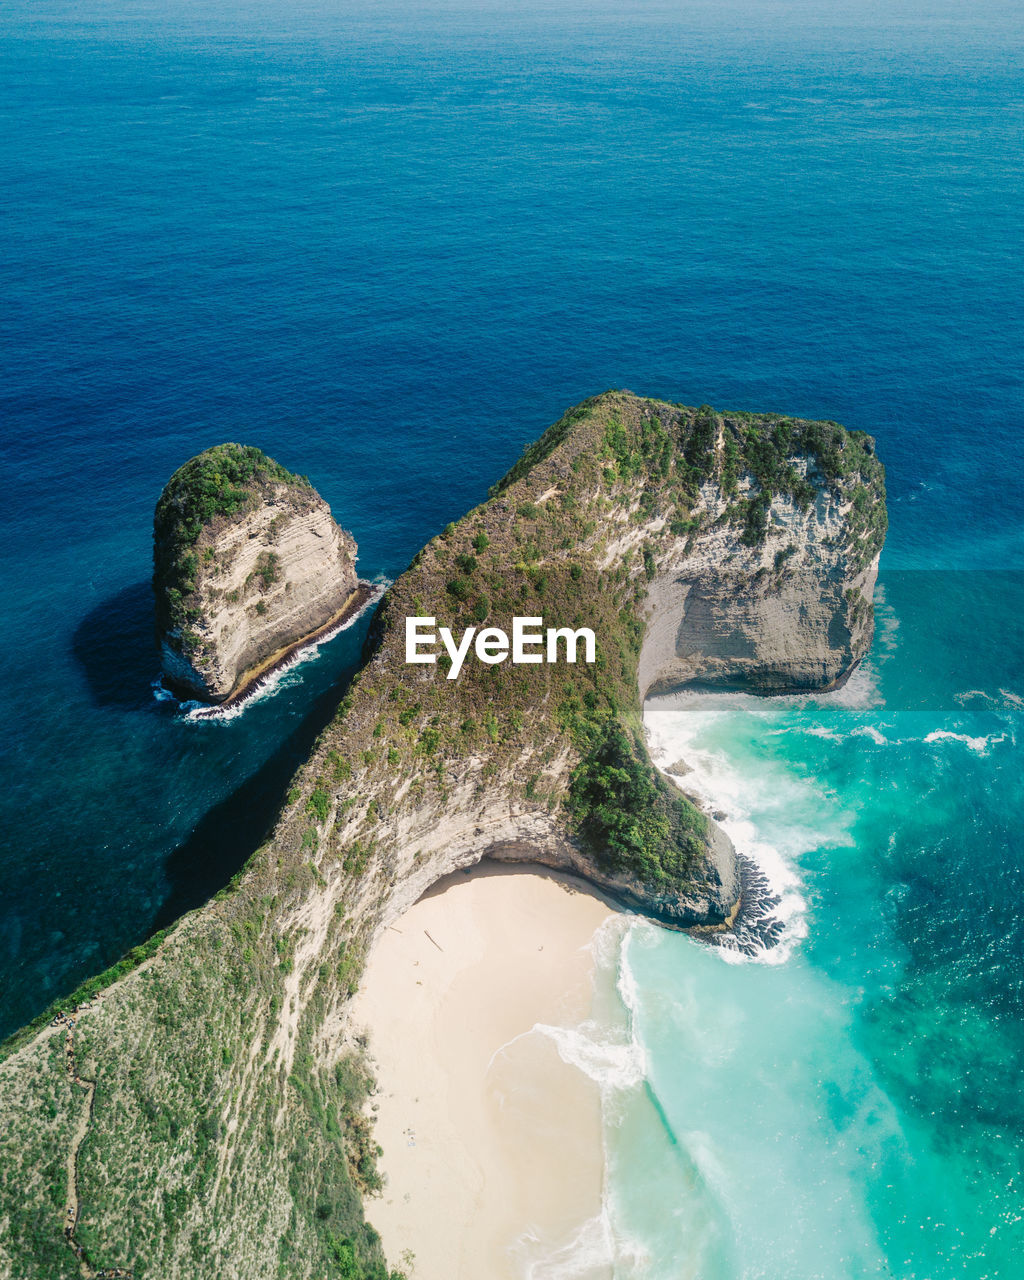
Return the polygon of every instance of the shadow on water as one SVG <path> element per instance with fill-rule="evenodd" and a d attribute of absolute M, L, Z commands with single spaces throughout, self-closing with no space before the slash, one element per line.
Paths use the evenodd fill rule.
<path fill-rule="evenodd" d="M 171 889 L 153 921 L 149 933 L 165 928 L 185 913 L 204 904 L 231 880 L 270 831 L 291 776 L 308 757 L 317 737 L 329 723 L 359 664 L 353 664 L 341 673 L 336 683 L 319 696 L 300 725 L 251 777 L 201 819 L 187 840 L 171 854 L 164 865 Z"/>
<path fill-rule="evenodd" d="M 145 581 L 123 589 L 89 612 L 73 633 L 72 650 L 84 673 L 92 695 L 98 705 L 133 710 L 152 706 L 152 682 L 160 666 L 155 638 L 153 593 L 149 582 Z"/>

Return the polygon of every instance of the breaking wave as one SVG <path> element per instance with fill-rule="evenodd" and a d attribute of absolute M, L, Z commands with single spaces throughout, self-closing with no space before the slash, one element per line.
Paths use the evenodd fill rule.
<path fill-rule="evenodd" d="M 226 707 L 211 706 L 196 700 L 181 700 L 163 684 L 163 677 L 158 677 L 152 684 L 154 699 L 159 702 L 170 701 L 176 703 L 184 719 L 190 721 L 230 721 L 241 715 L 254 702 L 271 696 L 290 683 L 296 668 L 318 657 L 322 646 L 353 626 L 371 608 L 376 604 L 391 583 L 390 579 L 380 578 L 370 584 L 372 590 L 366 601 L 356 612 L 314 639 L 298 646 L 286 659 L 256 680 L 239 700 Z"/>

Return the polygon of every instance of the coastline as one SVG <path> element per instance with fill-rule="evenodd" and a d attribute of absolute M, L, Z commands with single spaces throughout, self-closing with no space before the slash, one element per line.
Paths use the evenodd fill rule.
<path fill-rule="evenodd" d="M 384 1192 L 367 1203 L 367 1217 L 381 1234 L 390 1264 L 406 1268 L 412 1280 L 511 1280 L 529 1273 L 529 1266 L 564 1246 L 601 1213 L 604 1169 L 600 1095 L 594 1082 L 560 1058 L 554 1041 L 534 1026 L 576 1027 L 591 1011 L 594 958 L 589 943 L 615 909 L 580 881 L 539 868 L 486 863 L 446 878 L 384 932 L 372 949 L 350 1016 L 354 1031 L 366 1035 L 378 1087 L 372 1101 Z"/>
<path fill-rule="evenodd" d="M 346 600 L 342 608 L 318 628 L 278 650 L 245 673 L 231 693 L 223 701 L 206 705 L 193 712 L 193 718 L 205 718 L 234 710 L 257 692 L 267 678 L 285 666 L 308 646 L 317 643 L 354 622 L 358 616 L 380 593 L 377 584 L 360 580 L 355 590 Z M 178 691 L 169 681 L 166 686 L 177 697 L 187 700 L 195 700 L 195 693 Z"/>

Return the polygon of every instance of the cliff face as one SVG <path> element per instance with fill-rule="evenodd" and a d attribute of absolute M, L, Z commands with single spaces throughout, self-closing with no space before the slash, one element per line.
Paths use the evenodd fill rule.
<path fill-rule="evenodd" d="M 442 875 L 488 856 L 571 868 L 656 919 L 682 926 L 722 926 L 741 893 L 735 856 L 726 838 L 650 765 L 643 737 L 642 695 L 698 682 L 771 691 L 831 687 L 863 656 L 871 634 L 870 591 L 885 529 L 884 479 L 870 440 L 831 424 L 713 413 L 610 392 L 571 411 L 530 448 L 486 502 L 430 543 L 389 591 L 374 620 L 364 666 L 286 798 L 275 831 L 228 892 L 183 920 L 144 963 L 79 1018 L 75 1033 L 80 1075 L 97 1083 L 77 1170 L 82 1242 L 93 1265 L 126 1265 L 159 1276 L 306 1277 L 340 1274 L 386 1280 L 378 1243 L 361 1216 L 360 1197 L 374 1186 L 344 1009 L 372 938 Z M 63 1073 L 58 1033 L 43 1031 L 0 1065 L 0 1103 L 11 1122 L 0 1143 L 0 1267 L 0 1276 L 72 1276 L 78 1264 L 58 1232 L 63 1212 L 63 1135 L 80 1120 L 84 1102 Z M 471 658 L 453 681 L 445 664 L 407 666 L 403 624 L 412 615 L 431 615 L 458 635 L 466 626 L 511 628 L 512 616 L 542 616 L 547 627 L 592 628 L 598 640 L 595 664 L 486 665 Z"/>
<path fill-rule="evenodd" d="M 805 507 L 788 493 L 774 497 L 763 537 L 753 542 L 729 518 L 730 501 L 714 482 L 702 486 L 698 507 L 707 528 L 703 535 L 678 545 L 660 561 L 647 595 L 647 625 L 639 663 L 639 683 L 643 696 L 694 686 L 773 694 L 831 689 L 845 680 L 870 646 L 873 619 L 872 596 L 878 568 L 874 532 L 866 529 L 861 539 L 853 525 L 853 495 L 861 486 L 859 478 L 819 489 Z M 755 482 L 748 476 L 737 482 L 738 501 L 748 501 Z M 803 478 L 808 474 L 807 460 L 800 459 L 796 469 Z"/>
<path fill-rule="evenodd" d="M 359 812 L 400 813 L 398 833 L 382 832 L 392 886 L 381 919 L 403 912 L 437 877 L 487 857 L 537 861 L 574 871 L 646 914 L 676 926 L 723 926 L 741 893 L 736 858 L 727 838 L 652 770 L 644 747 L 641 706 L 646 694 L 707 685 L 772 693 L 829 689 L 846 678 L 868 648 L 872 632 L 871 595 L 886 525 L 883 474 L 871 440 L 831 424 L 683 408 L 613 393 L 569 412 L 492 491 L 491 500 L 429 545 L 392 589 L 375 619 L 372 654 L 344 723 L 358 741 L 367 683 L 381 690 L 404 669 L 404 683 L 376 705 L 373 732 L 390 743 L 419 725 L 410 774 L 424 788 L 436 757 L 444 805 L 418 804 L 406 780 L 396 807 L 389 777 L 339 744 L 340 767 L 360 778 L 360 804 L 346 812 L 343 840 L 366 831 Z M 403 668 L 403 619 L 425 611 L 458 631 L 471 624 L 509 628 L 513 614 L 542 615 L 547 626 L 595 629 L 600 657 L 595 668 L 466 665 L 453 686 L 440 667 Z M 369 797 L 380 780 L 386 788 L 379 802 Z"/>
<path fill-rule="evenodd" d="M 217 704 L 232 695 L 286 648 L 326 625 L 341 612 L 356 590 L 355 541 L 333 521 L 329 508 L 304 478 L 292 475 L 255 448 L 229 444 L 210 449 L 190 460 L 171 477 L 158 502 L 154 528 L 154 585 L 157 597 L 158 632 L 165 675 L 175 689 Z"/>

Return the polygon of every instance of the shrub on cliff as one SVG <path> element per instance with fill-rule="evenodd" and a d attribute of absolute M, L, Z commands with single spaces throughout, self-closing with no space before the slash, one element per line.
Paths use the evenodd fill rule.
<path fill-rule="evenodd" d="M 595 746 L 570 775 L 568 805 L 579 834 L 604 869 L 636 875 L 647 883 L 656 885 L 683 880 L 705 851 L 707 825 L 702 815 L 653 772 L 642 748 L 615 722 L 608 722 Z"/>
<path fill-rule="evenodd" d="M 154 523 L 154 587 L 157 603 L 157 625 L 160 632 L 177 629 L 182 632 L 182 648 L 189 650 L 188 623 L 195 621 L 188 599 L 195 589 L 199 561 L 195 548 L 203 529 L 218 518 L 228 518 L 255 507 L 263 490 L 271 486 L 285 485 L 298 490 L 312 490 L 308 478 L 294 475 L 254 446 L 226 443 L 207 450 L 188 461 L 171 476 L 158 501 Z M 264 573 L 272 576 L 274 569 L 269 563 Z"/>

